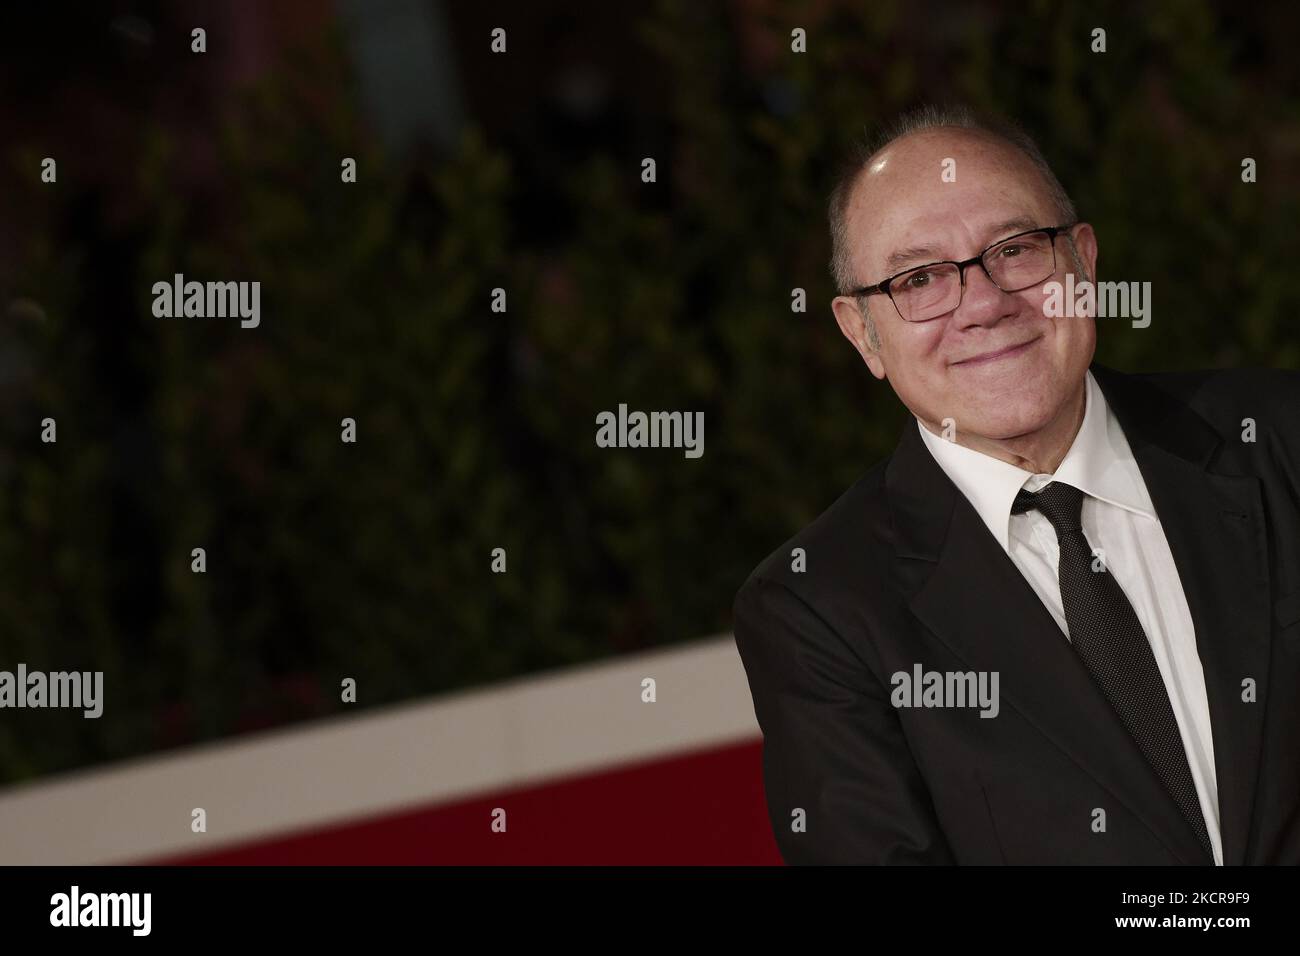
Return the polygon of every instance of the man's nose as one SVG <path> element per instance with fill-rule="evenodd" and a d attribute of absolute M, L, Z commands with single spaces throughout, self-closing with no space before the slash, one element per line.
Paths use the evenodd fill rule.
<path fill-rule="evenodd" d="M 953 317 L 963 324 L 982 324 L 994 321 L 1016 310 L 1014 296 L 1000 290 L 978 263 L 973 263 L 964 270 L 964 286 L 961 301 Z"/>

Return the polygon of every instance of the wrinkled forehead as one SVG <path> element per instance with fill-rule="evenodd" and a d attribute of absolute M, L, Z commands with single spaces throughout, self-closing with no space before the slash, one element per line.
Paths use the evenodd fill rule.
<path fill-rule="evenodd" d="M 871 281 L 888 273 L 887 263 L 903 249 L 934 249 L 934 258 L 962 258 L 974 254 L 982 244 L 996 240 L 998 227 L 1021 220 L 1036 225 L 1058 225 L 1051 190 L 1041 171 L 1018 148 L 991 134 L 973 130 L 939 129 L 909 134 L 869 158 L 855 184 L 846 222 L 854 247 L 854 261 L 862 281 Z"/>

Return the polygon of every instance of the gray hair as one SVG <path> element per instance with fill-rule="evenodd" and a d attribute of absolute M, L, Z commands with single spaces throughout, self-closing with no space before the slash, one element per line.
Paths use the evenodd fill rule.
<path fill-rule="evenodd" d="M 1047 162 L 1034 140 L 1021 128 L 1008 120 L 980 114 L 965 106 L 941 106 L 927 105 L 901 115 L 875 135 L 865 134 L 855 141 L 837 173 L 828 202 L 828 214 L 832 244 L 830 270 L 838 295 L 849 295 L 863 281 L 853 274 L 847 220 L 848 206 L 860 173 L 871 157 L 895 141 L 910 134 L 932 129 L 953 128 L 977 131 L 996 137 L 1021 152 L 1042 175 L 1061 222 L 1073 222 L 1076 216 L 1074 204 Z M 864 307 L 871 347 L 879 349 L 879 338 L 873 321 Z M 860 308 L 865 303 L 859 298 Z"/>

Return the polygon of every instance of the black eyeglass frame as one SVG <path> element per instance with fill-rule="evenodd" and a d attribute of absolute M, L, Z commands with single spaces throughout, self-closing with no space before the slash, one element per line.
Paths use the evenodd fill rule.
<path fill-rule="evenodd" d="M 848 294 L 855 298 L 880 294 L 888 295 L 898 315 L 905 322 L 931 320 L 909 320 L 905 318 L 889 290 L 889 285 L 895 280 L 910 273 L 940 265 L 951 264 L 958 268 L 960 285 L 964 296 L 965 269 L 978 263 L 988 279 L 1000 290 L 1007 293 L 1022 291 L 1042 282 L 1055 273 L 1055 240 L 1058 235 L 1066 233 L 1082 220 L 1078 220 L 1064 225 L 1033 228 L 999 240 L 991 244 L 975 256 L 962 261 L 942 260 L 909 267 L 877 283 L 857 288 Z M 1003 289 L 993 278 L 983 260 L 985 255 L 994 249 L 1018 238 L 1039 233 L 1047 233 L 1052 244 L 1054 259 L 1053 272 L 1043 279 L 1014 289 Z"/>

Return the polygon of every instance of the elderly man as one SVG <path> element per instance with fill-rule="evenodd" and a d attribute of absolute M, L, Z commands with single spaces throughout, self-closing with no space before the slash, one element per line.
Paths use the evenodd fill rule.
<path fill-rule="evenodd" d="M 856 155 L 830 198 L 836 321 L 868 366 L 912 412 L 895 451 L 751 573 L 735 602 L 735 632 L 764 739 L 763 768 L 769 814 L 780 850 L 790 863 L 993 863 L 1192 864 L 1300 863 L 1300 373 L 1263 370 L 1129 375 L 1095 364 L 1096 320 L 1047 308 L 1052 283 L 1093 278 L 1099 244 L 1031 140 L 1018 130 L 959 110 L 923 110 Z"/>

